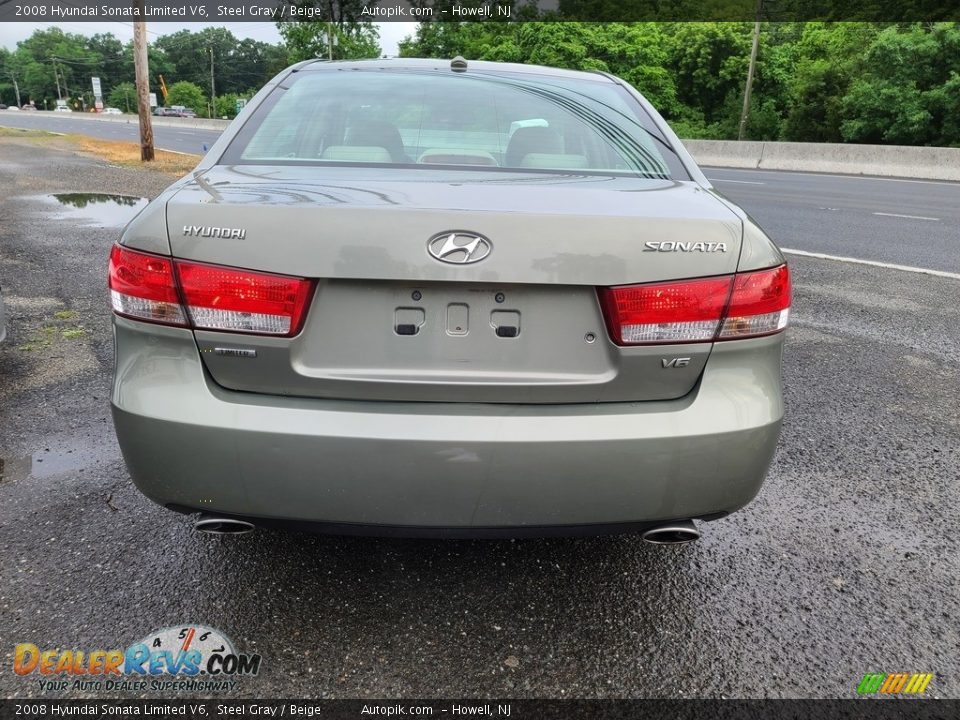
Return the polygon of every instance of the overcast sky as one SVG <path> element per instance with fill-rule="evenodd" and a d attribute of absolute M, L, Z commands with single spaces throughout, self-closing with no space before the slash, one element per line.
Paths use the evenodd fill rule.
<path fill-rule="evenodd" d="M 18 42 L 30 36 L 34 30 L 58 26 L 66 32 L 89 36 L 101 32 L 109 32 L 125 43 L 132 38 L 133 32 L 132 23 L 115 21 L 113 22 L 79 23 L 32 23 L 18 22 L 0 23 L 0 46 L 13 50 Z M 159 36 L 187 29 L 196 32 L 208 26 L 224 26 L 240 39 L 249 38 L 271 43 L 279 43 L 280 37 L 274 22 L 195 23 L 155 22 L 147 24 L 148 38 L 153 39 Z M 395 56 L 398 52 L 397 43 L 405 37 L 415 32 L 418 23 L 388 22 L 377 23 L 380 34 L 380 43 L 383 53 L 389 56 Z"/>

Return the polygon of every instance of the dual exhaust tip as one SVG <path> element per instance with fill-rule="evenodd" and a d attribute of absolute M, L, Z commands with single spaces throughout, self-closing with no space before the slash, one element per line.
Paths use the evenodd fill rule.
<path fill-rule="evenodd" d="M 691 520 L 681 520 L 667 523 L 650 528 L 643 532 L 641 536 L 643 540 L 649 543 L 659 545 L 675 545 L 684 544 L 698 540 L 700 536 L 700 532 Z M 203 516 L 194 523 L 194 529 L 203 533 L 217 535 L 241 535 L 250 533 L 256 528 L 253 524 L 243 520 L 210 516 Z"/>

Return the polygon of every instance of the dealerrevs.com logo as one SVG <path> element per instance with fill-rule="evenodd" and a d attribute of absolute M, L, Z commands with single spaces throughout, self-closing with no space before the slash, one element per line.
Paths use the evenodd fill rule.
<path fill-rule="evenodd" d="M 230 691 L 236 687 L 238 677 L 258 675 L 262 657 L 258 654 L 238 653 L 229 637 L 217 630 L 199 624 L 162 628 L 123 650 L 81 650 L 43 649 L 32 643 L 17 643 L 14 654 L 14 672 L 20 676 L 36 678 L 40 691 L 47 692 L 73 690 L 89 692 L 122 691 L 174 691 L 207 692 Z"/>

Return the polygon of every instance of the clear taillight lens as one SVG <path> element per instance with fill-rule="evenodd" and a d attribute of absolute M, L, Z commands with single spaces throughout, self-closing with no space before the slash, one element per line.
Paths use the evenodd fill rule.
<path fill-rule="evenodd" d="M 701 342 L 751 337 L 778 332 L 786 327 L 789 313 L 791 288 L 788 268 L 784 265 L 772 269 L 727 276 L 663 283 L 656 283 L 599 289 L 599 295 L 611 337 L 618 345 L 626 345 Z"/>
<path fill-rule="evenodd" d="M 313 280 L 192 262 L 180 261 L 114 246 L 110 260 L 109 285 L 114 310 L 119 314 L 147 321 L 182 326 L 190 325 L 196 329 L 289 336 L 293 336 L 300 330 L 313 289 Z"/>

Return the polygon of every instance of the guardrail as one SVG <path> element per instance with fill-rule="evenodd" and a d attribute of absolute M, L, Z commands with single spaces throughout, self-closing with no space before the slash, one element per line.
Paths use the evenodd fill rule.
<path fill-rule="evenodd" d="M 960 148 L 948 148 L 876 145 L 704 140 L 684 140 L 684 144 L 700 166 L 707 166 L 814 172 L 960 181 Z"/>

